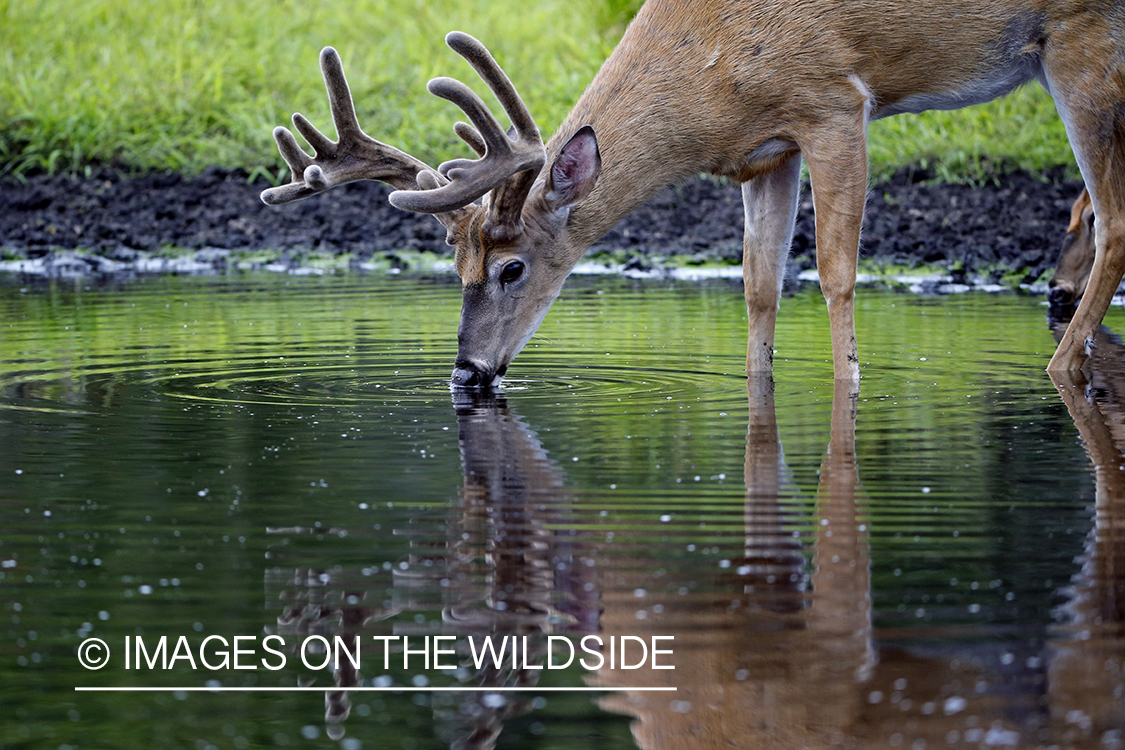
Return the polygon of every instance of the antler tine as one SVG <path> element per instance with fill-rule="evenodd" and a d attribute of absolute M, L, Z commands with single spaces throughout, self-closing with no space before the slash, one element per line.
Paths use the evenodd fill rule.
<path fill-rule="evenodd" d="M 545 162 L 545 149 L 537 126 L 509 79 L 486 48 L 474 38 L 461 32 L 451 32 L 446 38 L 447 44 L 469 62 L 497 97 L 512 122 L 514 132 L 508 133 L 500 125 L 481 99 L 465 84 L 450 78 L 435 78 L 427 85 L 432 94 L 458 104 L 474 125 L 459 123 L 454 130 L 480 155 L 478 159 L 458 159 L 443 163 L 437 170 L 451 182 L 437 190 L 418 192 L 397 191 L 390 196 L 391 203 L 402 209 L 432 213 L 451 210 L 468 204 L 491 190 L 495 190 L 489 211 L 489 223 L 497 236 L 508 236 L 517 230 L 522 206 L 536 176 Z"/>
<path fill-rule="evenodd" d="M 458 122 L 454 124 L 454 131 L 460 137 L 480 156 L 484 156 L 486 152 L 486 145 L 483 139 L 477 131 L 469 124 L 462 122 Z"/>
<path fill-rule="evenodd" d="M 315 151 L 315 157 L 311 157 L 300 147 L 291 131 L 283 127 L 276 128 L 273 133 L 280 153 L 292 171 L 292 180 L 289 184 L 263 191 L 261 198 L 267 204 L 279 204 L 301 199 L 335 186 L 363 179 L 373 179 L 383 181 L 400 190 L 419 190 L 418 173 L 434 171 L 418 159 L 372 138 L 364 133 L 359 125 L 350 91 L 338 53 L 332 47 L 325 47 L 320 54 L 320 62 L 338 140 L 334 142 L 298 113 L 293 115 L 293 125 Z M 426 180 L 431 185 L 435 180 Z"/>
<path fill-rule="evenodd" d="M 520 148 L 520 143 L 510 138 L 478 95 L 462 82 L 450 78 L 440 77 L 429 81 L 428 88 L 432 94 L 458 104 L 475 126 L 463 126 L 457 134 L 464 139 L 469 132 L 485 145 L 485 155 L 496 154 L 505 160 L 499 163 L 503 166 L 509 166 L 508 162 L 514 161 L 523 168 L 531 168 L 538 157 L 540 168 L 543 161 L 534 141 L 531 149 Z M 451 179 L 456 179 L 460 171 L 479 163 L 480 159 L 456 159 L 440 164 L 438 171 Z"/>
<path fill-rule="evenodd" d="M 467 60 L 495 94 L 514 125 L 521 139 L 528 140 L 536 140 L 540 138 L 538 129 L 531 115 L 509 79 L 483 44 L 470 35 L 455 31 L 447 34 L 446 41 L 447 45 Z"/>

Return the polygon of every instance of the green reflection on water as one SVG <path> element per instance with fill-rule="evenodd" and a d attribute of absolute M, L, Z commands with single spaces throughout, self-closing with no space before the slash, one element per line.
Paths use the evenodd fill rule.
<path fill-rule="evenodd" d="M 368 633 L 440 633 L 450 594 L 434 568 L 464 572 L 468 611 L 484 611 L 488 581 L 496 582 L 505 522 L 466 512 L 480 492 L 488 509 L 517 496 L 553 555 L 544 562 L 579 571 L 591 559 L 600 578 L 551 578 L 548 609 L 597 628 L 589 605 L 560 606 L 558 590 L 595 580 L 603 626 L 623 632 L 619 616 L 638 588 L 653 596 L 754 597 L 729 579 L 747 550 L 747 465 L 760 446 L 747 439 L 743 298 L 735 286 L 575 279 L 509 374 L 505 411 L 496 423 L 470 423 L 452 404 L 446 381 L 455 352 L 458 289 L 444 280 L 242 276 L 145 280 L 118 287 L 0 287 L 0 562 L 0 617 L 12 645 L 0 659 L 1 693 L 17 720 L 1 722 L 4 744 L 16 747 L 246 747 L 297 744 L 332 746 L 321 700 L 308 694 L 206 695 L 73 694 L 74 685 L 292 684 L 309 670 L 128 673 L 117 664 L 95 673 L 79 668 L 74 649 L 88 635 L 122 645 L 126 636 L 260 635 L 277 630 L 287 601 L 308 602 L 322 587 L 337 618 L 351 590 L 365 596 Z M 903 648 L 1043 664 L 1091 525 L 1095 482 L 1072 419 L 1043 369 L 1054 345 L 1037 299 L 976 295 L 929 299 L 864 289 L 857 314 L 864 378 L 857 405 L 854 464 L 862 489 L 855 501 L 867 536 L 874 647 L 889 654 Z M 765 537 L 794 540 L 788 561 L 798 578 L 785 607 L 806 608 L 819 520 L 817 501 L 834 399 L 824 302 L 810 289 L 783 301 L 778 337 L 774 432 L 782 449 L 771 497 L 781 520 Z M 634 743 L 620 707 L 579 694 L 550 694 L 544 702 L 508 714 L 498 747 L 631 747 Z M 368 747 L 448 747 L 464 718 L 459 704 L 426 694 L 355 696 L 346 734 Z M 500 429 L 512 467 L 494 485 L 467 479 L 466 435 Z M 1043 667 L 1017 672 L 1004 711 L 1019 718 L 1040 700 Z M 584 685 L 583 669 L 543 674 L 541 686 Z M 392 668 L 384 675 L 396 685 L 410 685 L 418 670 Z"/>

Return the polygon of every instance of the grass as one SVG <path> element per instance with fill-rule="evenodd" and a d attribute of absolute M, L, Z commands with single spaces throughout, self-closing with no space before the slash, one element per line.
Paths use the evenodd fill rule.
<path fill-rule="evenodd" d="M 317 62 L 318 50 L 327 43 L 339 48 L 355 96 L 361 122 L 369 132 L 432 163 L 465 153 L 450 126 L 459 114 L 452 105 L 425 93 L 425 81 L 439 73 L 475 80 L 470 68 L 442 44 L 444 32 L 458 27 L 483 39 L 502 63 L 547 134 L 560 122 L 615 43 L 638 0 L 545 0 L 521 5 L 490 0 L 356 0 L 345 5 L 324 0 L 278 0 L 264 4 L 227 0 L 0 0 L 0 174 L 88 171 L 91 165 L 110 164 L 132 170 L 179 170 L 190 174 L 217 165 L 280 177 L 285 174 L 269 133 L 298 110 L 332 133 Z M 1038 170 L 1073 162 L 1050 98 L 1040 90 L 1026 89 L 1001 102 L 958 112 L 901 117 L 873 124 L 871 138 L 872 174 L 879 178 L 904 165 L 921 165 L 946 180 L 979 180 L 1008 165 Z"/>
<path fill-rule="evenodd" d="M 987 104 L 957 110 L 898 116 L 876 121 L 870 127 L 869 148 L 873 175 L 882 177 L 902 166 L 920 166 L 944 181 L 982 181 L 1013 167 L 1039 172 L 1058 166 L 1067 166 L 1070 177 L 1079 177 L 1064 129 L 1051 98 L 1041 86 L 1033 84 L 1019 88 L 1010 95 Z"/>

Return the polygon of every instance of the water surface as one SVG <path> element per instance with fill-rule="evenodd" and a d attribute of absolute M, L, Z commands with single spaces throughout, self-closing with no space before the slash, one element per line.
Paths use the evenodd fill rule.
<path fill-rule="evenodd" d="M 745 380 L 744 306 L 738 286 L 574 279 L 495 397 L 449 393 L 460 290 L 443 279 L 245 276 L 159 279 L 116 285 L 0 285 L 0 609 L 7 644 L 0 655 L 0 748 L 172 747 L 513 748 L 1125 747 L 1125 472 L 1120 344 L 1106 335 L 1084 378 L 1054 383 L 1043 371 L 1055 344 L 1037 297 L 968 294 L 934 299 L 863 289 L 857 315 L 864 378 L 858 395 L 833 385 L 824 302 L 812 288 L 783 300 L 774 384 Z M 484 636 L 520 647 L 516 661 L 475 664 Z M 80 644 L 102 639 L 112 655 L 101 670 L 82 668 Z M 335 660 L 296 648 L 314 636 L 349 649 Z M 313 688 L 313 692 L 194 692 L 207 688 Z M 173 688 L 163 692 L 75 692 L 75 687 Z M 237 639 L 246 650 L 237 669 L 219 664 Z M 567 645 L 601 644 L 564 667 Z M 448 654 L 424 653 L 426 644 L 448 644 Z"/>

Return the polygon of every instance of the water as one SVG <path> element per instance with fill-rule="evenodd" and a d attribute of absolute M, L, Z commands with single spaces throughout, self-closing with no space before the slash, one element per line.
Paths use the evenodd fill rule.
<path fill-rule="evenodd" d="M 1054 346 L 1039 299 L 1004 294 L 927 298 L 863 289 L 857 314 L 864 378 L 858 397 L 832 386 L 826 313 L 815 289 L 783 301 L 774 387 L 744 379 L 744 310 L 737 286 L 574 279 L 494 399 L 448 392 L 460 293 L 445 279 L 250 276 L 161 279 L 98 287 L 0 285 L 0 717 L 0 748 L 182 747 L 511 748 L 1125 747 L 1125 474 L 1121 345 L 1105 336 L 1086 383 L 1053 381 L 1042 371 Z M 499 665 L 481 662 L 486 636 L 508 649 Z M 110 663 L 90 671 L 78 659 L 102 656 L 88 638 L 104 641 Z M 80 692 L 75 687 L 149 690 Z"/>

